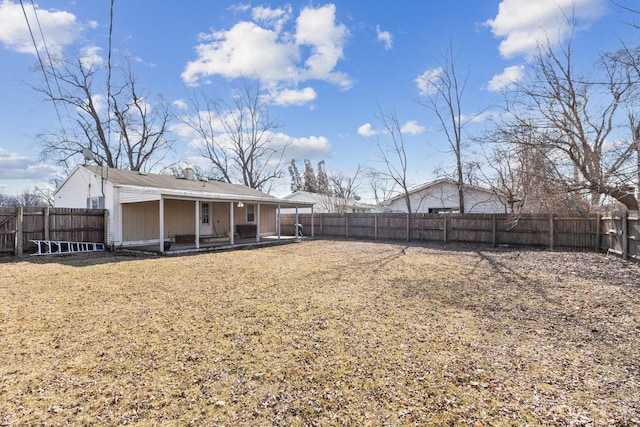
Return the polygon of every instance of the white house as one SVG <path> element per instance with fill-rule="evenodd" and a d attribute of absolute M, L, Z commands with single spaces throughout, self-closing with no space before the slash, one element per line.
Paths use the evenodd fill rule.
<path fill-rule="evenodd" d="M 317 193 L 313 193 L 302 191 L 297 191 L 282 198 L 291 202 L 300 202 L 313 204 L 313 209 L 314 213 L 361 213 L 380 212 L 384 209 L 376 205 L 364 203 L 354 199 L 348 200 L 329 195 Z M 311 208 L 301 208 L 298 213 L 311 213 Z M 283 209 L 283 213 L 295 213 L 292 209 Z"/>
<path fill-rule="evenodd" d="M 310 208 L 312 204 L 301 202 L 290 202 L 242 185 L 195 179 L 192 169 L 185 169 L 183 176 L 152 174 L 94 166 L 77 166 L 54 193 L 54 205 L 58 207 L 81 208 L 105 208 L 109 213 L 107 244 L 117 246 L 157 245 L 162 253 L 166 242 L 192 243 L 197 249 L 205 239 L 227 239 L 232 246 L 236 237 L 255 237 L 256 241 L 266 236 L 280 236 L 279 215 L 281 207 L 294 207 Z"/>
<path fill-rule="evenodd" d="M 440 179 L 428 183 L 411 190 L 409 195 L 412 213 L 437 213 L 460 212 L 458 189 L 456 182 L 449 179 Z M 498 196 L 489 190 L 476 186 L 464 185 L 464 194 L 465 213 L 505 213 L 505 206 Z M 401 212 L 406 213 L 408 209 L 404 195 L 398 195 L 382 203 L 390 208 L 392 212 Z"/>

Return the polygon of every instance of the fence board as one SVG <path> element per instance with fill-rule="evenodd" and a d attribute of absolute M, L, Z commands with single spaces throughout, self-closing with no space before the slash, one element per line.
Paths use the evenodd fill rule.
<path fill-rule="evenodd" d="M 105 229 L 105 210 L 99 209 L 44 208 L 40 207 L 13 207 L 11 208 L 0 208 L 0 252 L 9 252 L 20 256 L 24 250 L 28 252 L 35 250 L 35 246 L 30 240 L 49 240 L 104 243 Z"/>
<path fill-rule="evenodd" d="M 627 258 L 640 259 L 640 212 L 634 211 L 627 214 L 617 213 L 602 215 L 593 214 L 582 216 L 537 215 L 461 214 L 413 214 L 409 216 L 408 239 L 412 241 L 458 242 L 487 244 L 494 246 L 499 245 L 607 251 L 618 253 Z M 319 237 L 343 237 L 365 239 L 407 241 L 407 214 L 381 213 L 377 214 L 315 214 L 315 235 Z M 285 214 L 280 218 L 283 229 L 293 231 L 294 215 Z M 298 219 L 305 227 L 305 234 L 311 235 L 311 214 L 301 214 Z"/>

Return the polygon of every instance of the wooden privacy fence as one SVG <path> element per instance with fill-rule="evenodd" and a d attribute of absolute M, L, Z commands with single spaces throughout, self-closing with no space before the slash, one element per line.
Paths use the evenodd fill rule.
<path fill-rule="evenodd" d="M 45 240 L 106 243 L 105 233 L 108 215 L 108 211 L 101 209 L 84 209 L 28 207 L 19 206 L 14 208 L 0 208 L 0 253 L 12 253 L 19 256 L 26 252 L 32 252 L 36 247 L 30 240 Z"/>
<path fill-rule="evenodd" d="M 365 214 L 313 214 L 313 235 L 320 237 L 342 237 L 360 239 L 408 241 L 424 241 L 482 243 L 495 247 L 500 245 L 557 248 L 616 252 L 626 258 L 640 259 L 640 231 L 639 210 L 626 213 L 594 214 L 582 216 L 540 215 L 478 214 L 413 214 L 391 213 Z M 296 214 L 281 215 L 281 232 L 293 234 Z M 312 214 L 298 214 L 298 222 L 303 225 L 304 235 L 311 235 Z"/>

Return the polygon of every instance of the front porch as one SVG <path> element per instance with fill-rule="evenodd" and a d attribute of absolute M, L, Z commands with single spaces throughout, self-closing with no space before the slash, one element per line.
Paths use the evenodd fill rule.
<path fill-rule="evenodd" d="M 116 249 L 118 251 L 167 255 L 177 255 L 208 252 L 236 250 L 242 250 L 286 244 L 297 243 L 309 237 L 288 235 L 282 236 L 263 236 L 258 240 L 255 238 L 235 238 L 232 244 L 229 238 L 218 238 L 213 241 L 201 242 L 198 246 L 194 243 L 184 243 L 166 242 L 163 252 L 161 251 L 158 244 L 151 244 L 121 247 Z"/>
<path fill-rule="evenodd" d="M 171 254 L 231 249 L 279 244 L 285 241 L 303 237 L 294 230 L 285 230 L 293 235 L 283 235 L 280 226 L 280 215 L 282 207 L 299 207 L 296 205 L 283 202 L 263 202 L 259 200 L 224 201 L 213 199 L 167 197 L 160 195 L 157 201 L 141 201 L 122 203 L 118 215 L 121 219 L 122 227 L 118 234 L 115 246 L 121 249 L 135 250 L 156 253 L 167 253 Z"/>

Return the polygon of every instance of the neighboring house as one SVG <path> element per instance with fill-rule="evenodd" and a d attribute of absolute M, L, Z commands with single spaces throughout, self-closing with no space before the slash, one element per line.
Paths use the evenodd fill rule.
<path fill-rule="evenodd" d="M 347 200 L 333 196 L 324 194 L 301 191 L 297 191 L 282 198 L 291 202 L 300 202 L 313 204 L 313 213 L 362 213 L 381 212 L 382 208 L 376 205 L 363 203 L 355 199 Z M 298 213 L 311 213 L 311 208 L 298 209 Z M 295 210 L 289 209 L 284 209 L 282 213 L 295 213 Z"/>
<path fill-rule="evenodd" d="M 186 168 L 182 176 L 152 174 L 94 166 L 77 166 L 54 193 L 54 205 L 58 207 L 81 208 L 103 208 L 109 211 L 107 245 L 130 246 L 158 244 L 162 253 L 166 242 L 193 243 L 198 249 L 202 238 L 227 238 L 233 246 L 236 234 L 242 237 L 255 237 L 258 242 L 262 236 L 279 235 L 279 215 L 281 207 L 300 207 L 311 208 L 311 204 L 300 202 L 289 202 L 242 185 L 195 179 L 193 170 Z"/>
<path fill-rule="evenodd" d="M 460 211 L 457 182 L 447 179 L 439 179 L 423 185 L 410 191 L 411 213 L 455 213 Z M 505 213 L 505 205 L 496 194 L 489 190 L 471 185 L 464 185 L 464 197 L 465 213 Z M 406 213 L 408 209 L 404 195 L 398 195 L 382 203 L 390 208 L 392 212 L 401 212 Z"/>

